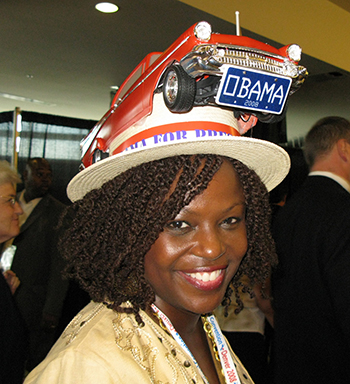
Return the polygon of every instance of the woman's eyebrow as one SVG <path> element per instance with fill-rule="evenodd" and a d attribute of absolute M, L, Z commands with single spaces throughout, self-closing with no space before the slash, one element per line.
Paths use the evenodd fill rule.
<path fill-rule="evenodd" d="M 245 206 L 245 202 L 243 201 L 235 203 L 234 203 L 230 206 L 222 211 L 223 213 L 228 212 L 233 209 L 237 206 L 241 205 Z M 187 206 L 186 206 L 182 208 L 178 215 L 182 213 L 193 214 L 194 214 L 195 216 L 196 212 Z"/>

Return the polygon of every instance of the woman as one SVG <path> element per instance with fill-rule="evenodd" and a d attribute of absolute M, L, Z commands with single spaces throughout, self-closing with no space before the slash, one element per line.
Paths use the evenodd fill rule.
<path fill-rule="evenodd" d="M 3 253 L 1 260 L 0 287 L 0 306 L 1 310 L 0 323 L 1 334 L 0 337 L 0 359 L 1 363 L 0 376 L 0 382 L 10 384 L 19 384 L 23 382 L 27 345 L 27 335 L 23 320 L 16 306 L 12 296 L 15 292 L 20 283 L 19 279 L 14 272 L 10 270 L 11 264 L 10 258 Z M 16 184 L 21 182 L 19 175 L 6 161 L 0 161 L 0 252 L 2 249 L 4 242 L 19 234 L 20 229 L 19 224 L 19 217 L 23 212 L 16 198 Z M 14 253 L 8 251 L 9 255 Z"/>
<path fill-rule="evenodd" d="M 0 161 L 0 196 L 1 202 L 0 233 L 0 244 L 18 235 L 20 230 L 19 225 L 19 217 L 23 212 L 19 204 L 16 199 L 16 192 L 15 188 L 16 184 L 22 182 L 17 172 L 5 161 Z"/>
<path fill-rule="evenodd" d="M 129 143 L 133 134 L 144 141 L 142 149 L 130 147 L 122 153 L 114 154 L 78 174 L 69 185 L 68 192 L 71 199 L 76 201 L 71 208 L 75 211 L 73 223 L 62 242 L 62 249 L 68 261 L 68 275 L 77 279 L 93 300 L 69 325 L 44 362 L 31 373 L 26 383 L 224 383 L 252 383 L 250 377 L 226 343 L 211 312 L 223 301 L 225 305 L 229 305 L 233 291 L 238 291 L 240 275 L 247 274 L 253 282 L 264 282 L 275 259 L 274 247 L 269 231 L 269 207 L 267 190 L 255 171 L 247 167 L 245 163 L 256 169 L 270 189 L 284 178 L 289 169 L 289 158 L 283 150 L 273 144 L 239 136 L 237 122 L 231 111 L 215 107 L 198 107 L 185 114 L 175 114 L 168 111 L 159 96 L 155 94 L 152 114 L 144 121 L 123 132 L 123 140 Z M 206 127 L 204 132 L 197 132 L 198 127 Z M 111 143 L 111 148 L 119 145 Z"/>

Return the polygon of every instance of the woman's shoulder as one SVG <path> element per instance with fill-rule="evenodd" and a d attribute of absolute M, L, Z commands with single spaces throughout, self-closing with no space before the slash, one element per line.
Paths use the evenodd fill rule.
<path fill-rule="evenodd" d="M 60 383 L 70 384 L 83 383 L 135 382 L 163 382 L 190 383 L 193 378 L 198 383 L 199 376 L 196 367 L 188 367 L 188 356 L 184 354 L 174 340 L 143 311 L 139 311 L 145 325 L 140 327 L 133 314 L 118 313 L 108 308 L 103 304 L 91 302 L 73 319 L 54 346 L 47 357 L 28 377 L 25 384 Z M 83 376 L 78 374 L 75 372 L 84 372 Z"/>

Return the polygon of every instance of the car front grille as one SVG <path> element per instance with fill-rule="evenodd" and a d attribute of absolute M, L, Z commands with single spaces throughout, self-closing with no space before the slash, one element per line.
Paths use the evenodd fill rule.
<path fill-rule="evenodd" d="M 218 45 L 216 48 L 216 53 L 212 57 L 221 64 L 237 65 L 237 66 L 261 70 L 264 71 L 294 78 L 299 75 L 298 67 L 292 62 L 282 56 L 276 55 L 266 52 L 246 47 L 222 45 Z"/>
<path fill-rule="evenodd" d="M 290 94 L 294 93 L 301 85 L 308 75 L 306 68 L 291 61 L 287 58 L 277 54 L 262 50 L 243 46 L 219 44 L 202 44 L 194 47 L 193 50 L 186 55 L 181 60 L 181 64 L 187 73 L 194 78 L 204 75 L 214 75 L 219 76 L 223 73 L 221 67 L 223 65 L 234 65 L 242 68 L 260 70 L 269 73 L 288 77 L 292 79 Z"/>

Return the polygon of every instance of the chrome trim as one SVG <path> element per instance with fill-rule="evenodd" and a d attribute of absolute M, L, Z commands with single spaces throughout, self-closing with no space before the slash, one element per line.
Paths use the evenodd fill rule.
<path fill-rule="evenodd" d="M 265 51 L 248 47 L 244 47 L 235 45 L 228 45 L 218 44 L 214 45 L 206 44 L 202 44 L 194 47 L 192 51 L 181 60 L 181 64 L 187 73 L 194 78 L 204 74 L 221 75 L 222 73 L 220 69 L 221 65 L 225 64 L 254 69 L 289 77 L 293 79 L 299 79 L 300 82 L 300 76 L 304 77 L 306 71 L 304 67 L 295 64 L 287 58 L 282 56 Z"/>
<path fill-rule="evenodd" d="M 115 105 L 114 108 L 110 110 L 110 112 L 101 119 L 92 129 L 85 138 L 84 138 L 80 141 L 81 157 L 82 158 L 83 158 L 90 147 L 101 127 L 104 123 L 111 115 L 115 111 L 116 107 Z"/>
<path fill-rule="evenodd" d="M 222 64 L 216 58 L 219 54 L 215 45 L 209 45 L 205 44 L 203 45 L 197 46 L 190 52 L 181 59 L 180 64 L 184 69 L 191 77 L 195 78 L 204 74 L 213 74 L 222 75 L 220 68 Z"/>

